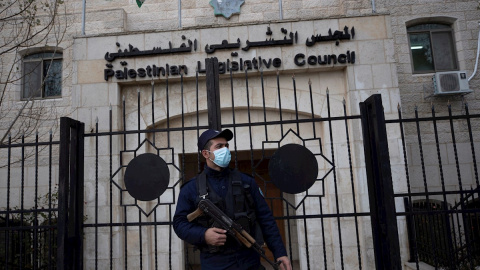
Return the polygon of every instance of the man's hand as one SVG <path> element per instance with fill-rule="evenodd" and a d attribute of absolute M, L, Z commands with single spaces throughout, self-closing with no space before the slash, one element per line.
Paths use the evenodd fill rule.
<path fill-rule="evenodd" d="M 215 246 L 221 246 L 225 244 L 227 238 L 226 233 L 228 231 L 219 228 L 215 228 L 213 227 L 206 230 L 205 235 L 205 240 L 207 244 Z"/>
<path fill-rule="evenodd" d="M 279 266 L 280 269 L 285 270 L 291 270 L 292 268 L 291 264 L 287 256 L 282 256 L 277 259 L 277 263 L 279 261 L 282 263 Z"/>

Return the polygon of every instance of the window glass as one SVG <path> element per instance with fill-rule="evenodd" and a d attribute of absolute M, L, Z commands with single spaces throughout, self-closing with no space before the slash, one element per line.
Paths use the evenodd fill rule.
<path fill-rule="evenodd" d="M 434 71 L 434 61 L 432 53 L 432 47 L 430 43 L 429 33 L 422 33 L 418 34 L 410 34 L 410 43 L 413 63 L 414 71 Z"/>
<path fill-rule="evenodd" d="M 44 52 L 25 56 L 23 66 L 23 83 L 22 98 L 27 99 L 31 97 L 38 98 L 44 98 L 61 96 L 62 78 L 62 53 Z"/>
<path fill-rule="evenodd" d="M 453 53 L 453 40 L 450 32 L 432 32 L 432 38 L 433 50 L 435 53 L 434 62 L 435 60 L 435 65 L 437 70 L 451 70 L 457 68 L 456 63 L 455 55 Z"/>
<path fill-rule="evenodd" d="M 56 96 L 60 96 L 61 94 L 62 71 L 62 60 L 54 60 L 52 61 L 44 61 L 44 74 L 46 74 L 44 82 L 45 96 L 46 97 Z"/>
<path fill-rule="evenodd" d="M 458 68 L 457 58 L 455 50 L 453 32 L 449 25 L 441 24 L 421 24 L 413 26 L 407 28 L 412 63 L 413 73 L 428 73 L 442 71 L 457 70 Z"/>
<path fill-rule="evenodd" d="M 30 98 L 31 96 L 36 97 L 41 97 L 41 70 L 39 67 L 40 62 L 28 62 L 24 63 L 24 88 L 23 97 L 26 98 Z"/>

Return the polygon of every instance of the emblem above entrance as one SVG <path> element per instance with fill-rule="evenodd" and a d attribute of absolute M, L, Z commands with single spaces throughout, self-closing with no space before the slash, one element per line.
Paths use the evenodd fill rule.
<path fill-rule="evenodd" d="M 245 0 L 212 0 L 208 3 L 214 8 L 214 14 L 217 15 L 221 15 L 228 19 L 234 14 L 239 14 L 240 12 L 240 6 L 244 4 Z"/>

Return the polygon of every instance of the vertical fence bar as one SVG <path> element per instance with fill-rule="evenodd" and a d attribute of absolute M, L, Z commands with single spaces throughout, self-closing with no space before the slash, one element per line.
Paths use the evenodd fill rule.
<path fill-rule="evenodd" d="M 392 180 L 389 154 L 384 112 L 380 94 L 375 94 L 360 104 L 366 168 L 369 196 L 373 239 L 376 269 L 383 269 L 387 270 L 402 269 L 401 264 L 397 222 Z"/>
<path fill-rule="evenodd" d="M 141 102 L 140 100 L 141 96 L 140 89 L 137 89 L 137 131 L 140 131 L 141 129 L 141 116 L 140 112 L 141 108 Z M 137 136 L 138 140 L 137 145 L 140 146 L 141 142 L 141 133 L 139 132 L 137 132 Z M 136 157 L 136 152 L 134 152 L 134 156 Z"/>
<path fill-rule="evenodd" d="M 459 264 L 463 259 L 463 255 L 464 251 L 463 250 L 464 246 L 463 242 L 464 236 L 461 231 L 462 224 L 460 221 L 457 203 L 455 201 L 455 208 L 454 206 L 455 212 L 454 211 L 456 226 L 457 230 L 455 232 L 458 237 L 458 243 L 456 246 L 456 251 L 458 259 L 456 263 Z"/>
<path fill-rule="evenodd" d="M 138 210 L 138 223 L 139 221 L 138 230 L 139 254 L 139 269 L 142 270 L 143 268 L 143 250 L 142 223 L 142 211 L 139 207 Z M 139 132 L 141 129 L 141 125 L 140 127 L 141 121 L 141 116 L 140 112 L 141 108 L 140 101 L 141 95 L 139 87 L 137 90 L 137 127 L 138 147 L 140 147 L 141 143 L 141 133 Z M 134 152 L 134 157 L 137 157 L 137 151 Z M 135 199 L 135 204 L 137 204 L 137 199 Z"/>
<path fill-rule="evenodd" d="M 350 182 L 352 193 L 353 208 L 355 215 L 354 219 L 355 221 L 355 229 L 357 245 L 357 253 L 359 265 L 359 269 L 361 270 L 362 268 L 361 252 L 360 247 L 359 231 L 358 220 L 358 216 L 356 215 L 357 211 L 356 200 L 356 193 L 354 183 L 354 178 L 352 160 L 351 145 L 348 124 L 347 119 L 346 102 L 344 98 L 343 101 L 343 109 L 345 120 L 344 119 L 345 126 L 347 145 L 350 174 Z"/>
<path fill-rule="evenodd" d="M 110 104 L 109 111 L 109 134 L 108 138 L 109 140 L 109 178 L 110 176 L 109 183 L 109 223 L 110 221 L 109 228 L 109 266 L 110 270 L 114 269 L 113 268 L 113 184 L 111 179 L 113 172 L 113 159 L 112 155 L 113 151 L 113 144 L 112 140 L 113 140 L 112 132 L 113 128 L 112 117 L 112 107 Z"/>
<path fill-rule="evenodd" d="M 205 59 L 206 73 L 207 102 L 208 114 L 208 124 L 211 129 L 221 130 L 221 118 L 220 99 L 219 82 L 219 78 L 218 59 L 214 57 Z"/>
<path fill-rule="evenodd" d="M 84 124 L 63 116 L 60 120 L 60 145 L 59 178 L 59 201 L 58 234 L 57 269 L 83 269 L 83 237 L 84 177 L 84 160 L 83 156 L 84 152 Z"/>
<path fill-rule="evenodd" d="M 181 133 L 182 135 L 182 161 L 181 159 L 182 164 L 182 168 L 186 168 L 185 162 L 185 158 L 186 154 L 185 149 L 185 109 L 184 102 L 185 104 L 184 89 L 184 71 L 182 68 L 180 71 L 180 76 L 181 98 L 180 103 L 181 101 L 181 121 L 182 129 Z M 168 258 L 169 264 L 169 269 L 171 270 L 172 268 L 172 247 L 172 225 L 169 225 L 169 254 Z M 172 224 L 172 218 L 171 211 L 172 205 L 169 205 L 169 222 Z M 185 170 L 182 170 L 181 174 L 182 176 L 182 181 L 185 181 Z"/>
<path fill-rule="evenodd" d="M 304 217 L 303 220 L 304 232 L 305 244 L 305 248 L 307 264 L 307 269 L 311 270 L 310 259 L 309 245 L 308 238 L 308 231 L 307 222 L 306 217 L 305 219 L 306 213 L 305 205 L 303 202 L 302 207 Z"/>
<path fill-rule="evenodd" d="M 6 227 L 9 228 L 10 224 L 10 195 L 11 189 L 10 191 L 11 185 L 11 135 L 10 133 L 8 137 L 7 160 L 7 205 L 6 212 L 7 210 L 6 217 Z M 9 266 L 9 259 L 10 253 L 9 255 L 10 239 L 10 230 L 6 230 L 5 233 L 5 264 Z"/>
<path fill-rule="evenodd" d="M 339 240 L 340 250 L 340 255 L 341 269 L 344 270 L 344 259 L 342 239 L 341 221 L 340 216 L 339 195 L 338 188 L 338 184 L 335 166 L 336 166 L 335 156 L 333 130 L 331 116 L 331 111 L 329 93 L 328 87 L 326 91 L 327 102 L 328 122 L 329 130 L 329 134 L 331 150 L 331 158 L 332 164 L 334 168 L 332 171 L 333 175 L 334 188 L 336 213 L 337 227 Z"/>
<path fill-rule="evenodd" d="M 128 265 L 128 252 L 127 254 L 128 245 L 127 236 L 128 238 L 127 232 L 128 228 L 126 224 L 127 224 L 127 220 L 128 216 L 127 217 L 126 207 L 123 207 L 124 221 L 123 229 L 124 237 L 123 242 L 124 240 L 124 269 L 127 269 Z M 126 124 L 126 105 L 125 96 L 124 94 L 122 101 L 122 115 L 123 127 L 123 131 L 127 131 Z M 123 151 L 127 150 L 126 144 L 127 140 L 127 133 L 123 133 Z M 120 155 L 120 164 L 124 164 L 123 159 L 123 155 Z M 119 195 L 122 196 L 122 194 Z"/>
<path fill-rule="evenodd" d="M 247 116 L 248 122 L 249 138 L 250 154 L 251 168 L 252 172 L 251 173 L 252 176 L 255 176 L 254 163 L 253 143 L 252 132 L 250 104 L 250 94 L 248 80 L 248 69 L 246 65 L 245 68 L 245 89 L 246 93 L 247 109 Z"/>
<path fill-rule="evenodd" d="M 48 214 L 48 225 L 52 227 L 52 210 L 51 212 L 52 206 L 52 141 L 53 139 L 52 130 L 50 130 L 49 135 L 49 157 L 48 155 L 49 161 L 49 169 L 48 178 L 49 182 L 48 187 L 49 190 L 48 195 L 48 209 L 50 210 Z M 50 228 L 48 231 L 48 263 L 49 269 L 53 269 L 53 263 L 51 259 L 53 254 L 53 241 L 57 241 L 54 239 L 57 234 Z M 58 194 L 58 190 L 56 190 L 57 196 Z M 57 202 L 58 204 L 58 200 L 57 198 Z M 57 216 L 58 218 L 58 213 Z"/>
<path fill-rule="evenodd" d="M 279 109 L 280 124 L 281 132 L 282 137 L 284 133 L 283 130 L 283 117 L 282 112 L 281 95 L 280 80 L 279 71 L 277 70 L 276 74 L 277 92 L 278 96 L 278 100 L 279 104 L 278 103 Z"/>
<path fill-rule="evenodd" d="M 167 124 L 167 147 L 170 147 L 170 133 L 171 135 L 170 128 L 170 108 L 169 89 L 169 81 L 168 72 L 166 75 L 165 86 L 166 84 L 166 98 L 165 96 L 166 102 L 166 110 L 167 116 L 166 120 Z"/>
<path fill-rule="evenodd" d="M 198 119 L 200 118 L 199 113 L 199 83 L 198 85 L 199 80 L 198 76 L 199 74 L 198 69 L 196 69 L 195 78 L 196 106 L 196 127 L 197 125 L 196 134 L 196 138 L 198 138 L 200 136 L 199 129 L 198 130 L 200 120 Z M 197 151 L 197 173 L 200 173 L 201 169 L 200 163 L 200 159 L 201 155 L 200 156 L 200 151 Z M 187 250 L 187 256 L 188 254 L 188 248 Z"/>
<path fill-rule="evenodd" d="M 98 136 L 95 136 L 95 224 L 98 224 L 98 210 L 99 196 L 98 191 L 99 179 L 98 175 L 99 171 L 98 164 L 99 161 L 98 157 L 99 147 L 99 141 Z M 98 269 L 98 226 L 95 226 L 95 269 Z M 95 132 L 98 133 L 98 116 L 96 119 L 95 128 Z"/>
<path fill-rule="evenodd" d="M 34 215 L 33 226 L 34 224 L 33 233 L 33 249 L 34 247 L 33 256 L 33 269 L 38 269 L 39 264 L 39 260 L 38 247 L 39 246 L 38 239 L 39 235 L 38 234 L 38 213 L 37 211 Z M 35 192 L 34 197 L 35 211 L 39 210 L 38 209 L 38 166 L 39 162 L 38 160 L 39 152 L 38 141 L 39 143 L 38 131 L 36 132 L 35 141 Z"/>
<path fill-rule="evenodd" d="M 261 90 L 262 96 L 263 114 L 264 119 L 264 123 L 267 123 L 266 111 L 265 94 L 264 80 L 263 73 L 263 67 L 261 67 L 260 70 L 260 76 L 261 86 L 262 92 Z M 268 128 L 266 124 L 264 125 L 265 135 L 265 140 L 268 141 Z M 232 110 L 233 108 L 233 103 L 232 105 Z M 233 85 L 232 88 L 233 90 Z M 232 99 L 233 101 L 233 96 Z"/>
<path fill-rule="evenodd" d="M 154 213 L 154 221 L 155 223 L 153 231 L 154 231 L 154 265 L 155 265 L 154 269 L 158 270 L 158 246 L 157 242 L 158 240 L 157 223 L 156 225 L 157 219 L 157 210 L 155 210 Z M 152 113 L 152 127 L 155 127 L 155 115 L 154 111 L 155 107 L 155 94 L 154 96 L 155 88 L 155 84 L 153 79 L 152 78 L 151 85 L 151 95 L 152 107 L 151 105 Z M 152 143 L 154 147 L 156 144 L 156 136 L 154 131 L 152 134 Z"/>
<path fill-rule="evenodd" d="M 325 227 L 323 213 L 322 197 L 319 197 L 319 207 L 321 219 L 320 218 L 321 223 L 322 237 L 323 257 L 324 261 L 324 269 L 328 269 L 327 264 L 327 259 L 326 246 L 325 231 Z"/>
<path fill-rule="evenodd" d="M 452 228 L 450 222 L 449 215 L 451 214 L 447 213 L 444 213 L 442 217 L 445 223 L 446 229 L 446 237 L 448 241 L 447 244 L 447 251 L 449 254 L 449 260 L 450 260 L 448 264 L 451 270 L 455 269 L 455 261 L 454 246 L 452 236 Z M 446 211 L 450 210 L 448 204 L 445 200 L 443 203 L 442 201 L 442 210 Z"/>
<path fill-rule="evenodd" d="M 310 102 L 311 108 L 311 112 L 312 126 L 313 138 L 317 138 L 315 126 L 315 121 L 312 120 L 315 118 L 314 109 L 314 103 L 313 99 L 312 84 L 311 80 L 309 79 L 308 83 L 309 87 Z"/>
<path fill-rule="evenodd" d="M 20 209 L 22 210 L 20 214 L 20 227 L 23 227 L 24 223 L 24 201 L 25 193 L 24 195 L 25 189 L 25 147 L 24 145 L 25 141 L 25 137 L 26 136 L 22 135 L 22 139 L 21 156 L 22 157 L 21 162 L 21 200 L 20 205 L 21 203 Z M 20 243 L 19 266 L 21 270 L 24 266 L 24 259 L 25 253 L 24 255 L 25 250 L 24 245 L 26 241 L 24 239 L 25 231 L 20 229 L 19 234 Z"/>
<path fill-rule="evenodd" d="M 295 77 L 295 74 L 292 75 L 292 80 L 294 93 L 295 115 L 296 123 L 297 133 L 300 137 L 301 134 L 300 132 L 299 121 L 299 112 L 298 108 L 297 93 Z"/>
<path fill-rule="evenodd" d="M 151 95 L 152 103 L 151 107 L 152 111 L 152 127 L 156 126 L 155 125 L 155 112 L 154 114 L 155 103 L 154 88 L 155 90 L 154 81 L 152 78 L 151 85 Z M 152 135 L 152 142 L 154 146 L 155 144 L 155 132 L 153 132 Z"/>
<path fill-rule="evenodd" d="M 454 264 L 456 265 L 458 260 L 458 256 L 456 255 L 457 245 L 457 237 L 455 223 L 454 215 L 455 217 L 455 212 L 451 211 L 453 210 L 453 206 L 449 206 L 449 209 L 451 213 L 449 216 L 449 225 L 450 223 L 452 228 L 451 230 L 453 238 L 452 247 L 453 247 L 454 257 Z"/>
<path fill-rule="evenodd" d="M 410 214 L 406 216 L 407 230 L 407 234 L 409 242 L 409 262 L 413 262 L 417 261 L 416 258 L 416 243 L 415 232 L 414 217 L 411 202 L 408 197 L 404 197 L 405 212 L 407 212 Z M 417 270 L 418 268 L 418 263 L 417 265 Z"/>
<path fill-rule="evenodd" d="M 230 84 L 231 96 L 232 108 L 231 106 L 232 114 L 233 134 L 237 134 L 236 131 L 236 127 L 235 108 L 235 97 L 234 93 L 233 80 L 232 69 L 230 69 Z M 234 136 L 233 138 L 234 142 L 235 162 L 235 168 L 238 168 L 238 164 L 237 145 L 237 136 Z M 198 101 L 198 96 L 197 99 Z M 198 106 L 197 109 L 198 111 Z M 198 122 L 197 125 L 198 127 Z M 198 133 L 197 136 L 198 138 Z"/>

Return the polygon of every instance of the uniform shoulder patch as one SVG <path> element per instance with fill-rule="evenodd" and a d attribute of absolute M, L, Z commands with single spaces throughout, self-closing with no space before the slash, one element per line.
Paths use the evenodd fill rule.
<path fill-rule="evenodd" d="M 258 188 L 260 195 L 261 193 L 261 196 L 265 198 L 265 197 L 260 187 Z"/>

